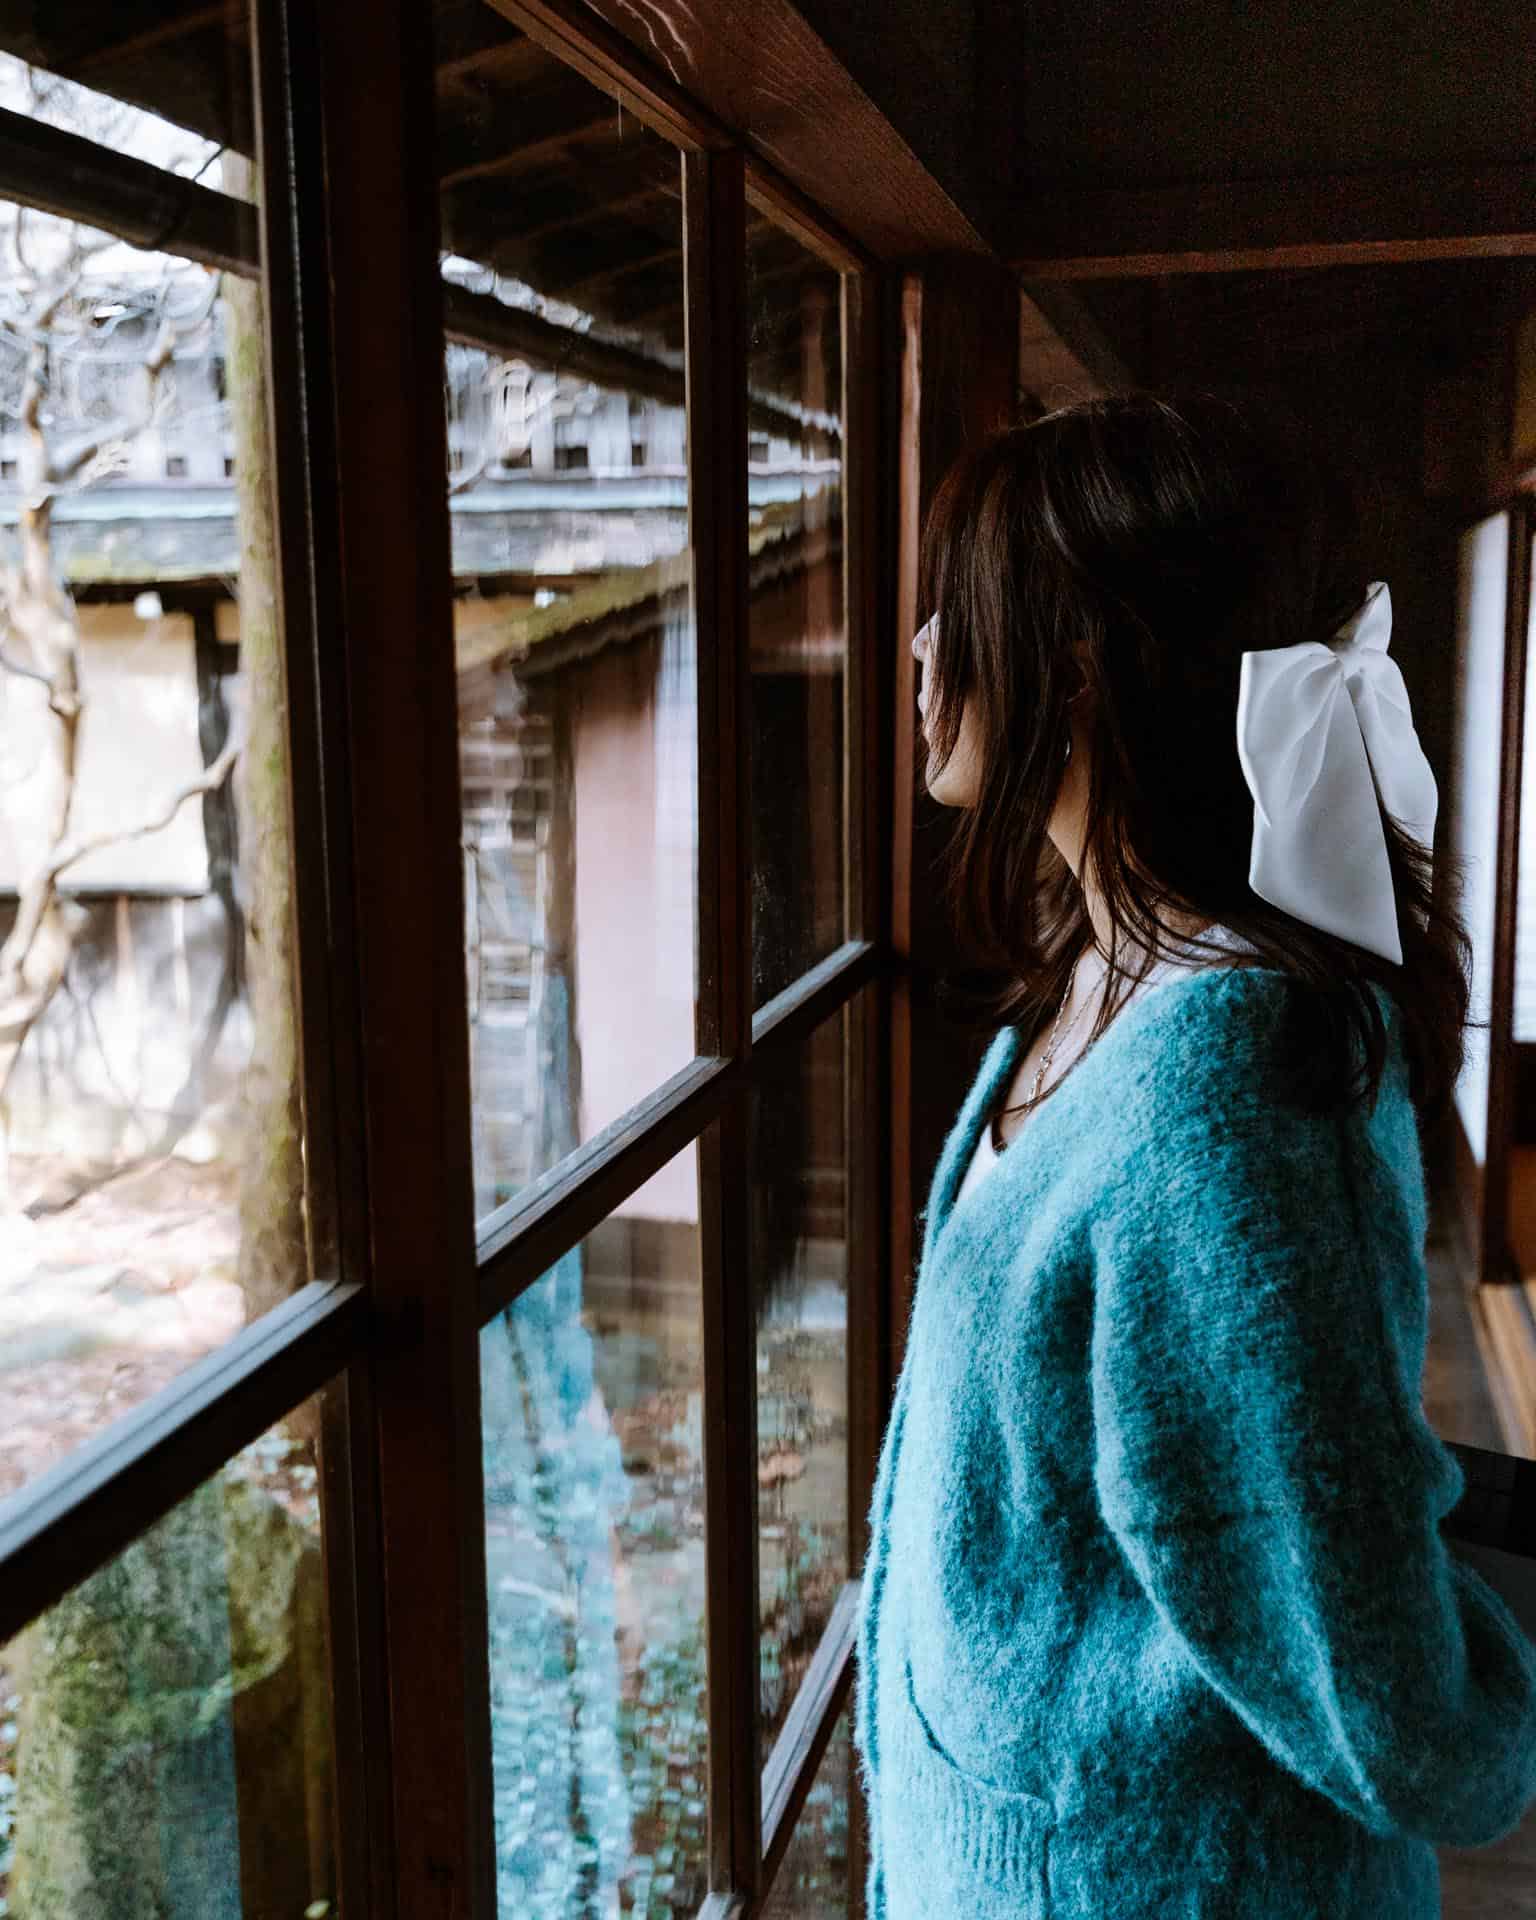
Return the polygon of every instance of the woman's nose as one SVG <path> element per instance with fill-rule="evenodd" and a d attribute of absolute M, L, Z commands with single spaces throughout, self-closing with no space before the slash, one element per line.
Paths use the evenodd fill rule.
<path fill-rule="evenodd" d="M 919 629 L 912 639 L 911 646 L 914 656 L 921 662 L 926 663 L 930 650 L 930 633 L 938 617 L 934 615 Z"/>

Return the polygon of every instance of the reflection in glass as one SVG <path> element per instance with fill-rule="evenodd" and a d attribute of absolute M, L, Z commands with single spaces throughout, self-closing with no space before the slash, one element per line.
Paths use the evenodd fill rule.
<path fill-rule="evenodd" d="M 36 199 L 0 202 L 0 1400 L 0 1496 L 4 1496 L 308 1279 L 283 685 L 260 282 L 256 277 L 248 18 L 239 3 L 208 19 L 138 6 L 127 38 L 104 11 L 90 24 L 115 47 L 97 60 L 79 7 L 33 8 L 0 59 L 0 107 L 98 149 L 97 162 L 37 179 Z M 121 173 L 120 154 L 196 184 L 203 209 L 188 231 L 218 232 L 249 264 L 242 273 L 126 243 L 99 223 L 133 217 L 131 179 L 100 206 L 100 171 Z M 173 196 L 157 186 L 135 232 L 174 231 Z M 58 76 L 85 70 L 91 87 Z"/>
<path fill-rule="evenodd" d="M 769 1077 L 754 1101 L 751 1172 L 753 1269 L 757 1303 L 757 1382 L 761 1727 L 760 1765 L 767 1760 L 849 1571 L 847 1508 L 847 1341 L 848 1271 L 845 1052 L 846 1011 L 840 1011 L 814 1031 L 803 1049 Z"/>
<path fill-rule="evenodd" d="M 332 1752 L 315 1448 L 318 1404 L 311 1402 L 262 1437 L 0 1651 L 0 1910 L 26 1920 L 266 1920 L 279 1914 L 322 1920 L 337 1912 L 332 1822 Z"/>
<path fill-rule="evenodd" d="M 840 275 L 758 210 L 751 211 L 748 226 L 749 402 L 748 458 L 752 784 L 754 1004 L 761 1005 L 844 939 L 844 808 L 843 726 L 846 649 L 843 561 L 842 320 Z"/>
<path fill-rule="evenodd" d="M 707 1893 L 702 1307 L 695 1148 L 689 1147 L 482 1330 L 481 1350 L 497 1885 L 501 1920 L 584 1920 L 588 1914 L 694 1915 Z"/>
<path fill-rule="evenodd" d="M 691 606 L 683 358 L 684 298 L 679 154 L 486 5 L 439 8 L 439 122 L 448 340 L 445 353 L 459 705 L 476 1204 L 482 1218 L 684 1066 L 694 1053 L 696 846 L 695 645 Z"/>
<path fill-rule="evenodd" d="M 850 1910 L 849 1810 L 857 1782 L 851 1734 L 851 1707 L 846 1707 L 833 1725 L 824 1754 L 762 1911 L 762 1920 L 846 1920 Z"/>

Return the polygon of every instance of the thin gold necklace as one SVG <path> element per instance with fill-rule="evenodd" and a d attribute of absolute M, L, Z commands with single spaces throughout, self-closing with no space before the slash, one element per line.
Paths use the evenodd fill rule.
<path fill-rule="evenodd" d="M 1080 956 L 1072 971 L 1057 1010 L 1050 1037 L 1037 1068 L 1024 1106 L 1031 1109 L 1038 1098 L 1043 1080 L 1053 1061 L 1062 1035 L 1061 1024 L 1063 1015 L 1075 989 Z M 991 1123 L 992 1144 L 995 1151 L 1002 1151 L 1006 1143 L 1000 1139 L 999 1115 L 995 1113 Z M 1080 1006 L 1065 1030 L 1069 1033 L 1080 1018 L 1084 1008 Z"/>

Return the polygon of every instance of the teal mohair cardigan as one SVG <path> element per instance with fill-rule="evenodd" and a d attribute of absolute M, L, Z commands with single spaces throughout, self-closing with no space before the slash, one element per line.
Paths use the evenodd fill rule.
<path fill-rule="evenodd" d="M 1125 1007 L 961 1204 L 953 1201 L 989 1104 L 1019 1059 L 1018 1030 L 997 1034 L 947 1141 L 933 1184 L 903 1364 L 879 1460 L 858 1614 L 854 1736 L 869 1815 L 868 1920 L 1431 1920 L 1440 1914 L 1437 1845 L 1478 1846 L 1505 1836 L 1536 1797 L 1536 1649 L 1493 1589 L 1445 1545 L 1438 1526 L 1464 1488 L 1461 1467 L 1423 1418 L 1420 1390 L 1427 1325 L 1425 1174 L 1396 1005 L 1377 987 L 1391 1045 L 1378 1097 L 1321 1117 L 1277 1096 L 1276 1047 L 1293 980 L 1276 968 L 1215 966 L 1155 985 Z"/>

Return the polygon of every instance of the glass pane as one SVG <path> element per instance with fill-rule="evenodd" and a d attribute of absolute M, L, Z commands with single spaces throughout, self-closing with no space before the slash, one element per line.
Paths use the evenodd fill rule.
<path fill-rule="evenodd" d="M 695 1152 L 690 1146 L 481 1332 L 481 1350 L 498 1910 L 505 1920 L 568 1920 L 619 1912 L 659 1920 L 696 1913 L 707 1891 L 702 1307 Z"/>
<path fill-rule="evenodd" d="M 320 1920 L 337 1912 L 332 1819 L 332 1749 L 316 1451 L 319 1401 L 310 1401 L 246 1449 L 124 1551 L 0 1650 L 0 1911 L 27 1920 L 259 1920 L 280 1915 Z"/>
<path fill-rule="evenodd" d="M 748 233 L 750 604 L 754 1004 L 761 1004 L 842 943 L 844 936 L 844 686 L 846 651 L 843 557 L 842 327 L 840 275 L 778 226 L 765 211 L 749 209 Z"/>
<path fill-rule="evenodd" d="M 476 1204 L 482 1218 L 693 1058 L 696 961 L 695 640 L 691 605 L 683 359 L 684 297 L 679 154 L 484 4 L 439 8 L 439 132 L 449 332 L 445 357 L 457 646 Z"/>
<path fill-rule="evenodd" d="M 291 896 L 291 835 L 261 295 L 255 260 L 249 44 L 245 9 L 134 8 L 132 34 L 104 10 L 61 0 L 0 26 L 0 108 L 45 124 L 94 160 L 38 166 L 37 194 L 53 211 L 0 201 L 0 919 L 0 1497 L 6 1494 L 309 1278 Z M 116 217 L 143 238 L 175 229 L 159 185 L 136 215 L 115 177 L 123 154 L 195 182 L 205 202 L 187 233 L 220 238 L 252 265 L 242 274 L 117 239 L 100 222 Z M 90 74 L 89 89 L 47 69 Z"/>
<path fill-rule="evenodd" d="M 846 1920 L 852 1908 L 849 1832 L 849 1811 L 857 1780 L 851 1735 L 852 1705 L 839 1715 L 761 1915 L 761 1920 Z"/>
<path fill-rule="evenodd" d="M 760 1764 L 765 1765 L 850 1568 L 847 1504 L 847 1259 L 846 1010 L 841 1010 L 817 1029 L 799 1054 L 769 1077 L 754 1099 L 751 1178 L 753 1264 L 757 1303 L 757 1355 L 761 1721 Z"/>

